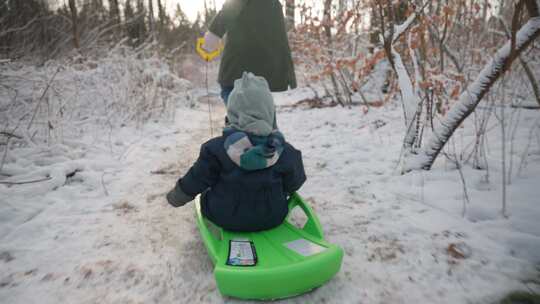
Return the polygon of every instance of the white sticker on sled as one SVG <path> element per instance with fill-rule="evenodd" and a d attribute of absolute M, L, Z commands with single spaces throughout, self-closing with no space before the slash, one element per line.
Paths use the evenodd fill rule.
<path fill-rule="evenodd" d="M 314 243 L 309 241 L 305 239 L 297 239 L 299 240 L 292 241 L 284 244 L 286 247 L 296 252 L 301 255 L 305 256 L 305 257 L 317 254 L 324 251 L 326 248 Z"/>

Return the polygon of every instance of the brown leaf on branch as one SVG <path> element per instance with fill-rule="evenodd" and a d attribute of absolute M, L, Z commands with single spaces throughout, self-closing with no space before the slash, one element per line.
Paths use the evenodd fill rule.
<path fill-rule="evenodd" d="M 452 99 L 457 99 L 461 91 L 461 87 L 460 85 L 456 85 L 453 89 L 450 95 Z"/>

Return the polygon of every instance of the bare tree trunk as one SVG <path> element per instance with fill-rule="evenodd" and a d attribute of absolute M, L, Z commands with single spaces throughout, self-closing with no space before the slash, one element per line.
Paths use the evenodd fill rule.
<path fill-rule="evenodd" d="M 338 9 L 339 14 L 343 14 L 347 9 L 347 0 L 339 0 L 339 4 Z"/>
<path fill-rule="evenodd" d="M 113 20 L 118 24 L 121 22 L 120 17 L 120 10 L 118 0 L 109 0 L 109 6 L 111 18 Z"/>
<path fill-rule="evenodd" d="M 510 40 L 497 52 L 493 58 L 484 68 L 480 73 L 475 81 L 462 93 L 457 104 L 451 108 L 448 114 L 435 128 L 432 135 L 428 140 L 422 152 L 416 156 L 414 160 L 408 164 L 406 170 L 419 169 L 424 169 L 429 170 L 442 149 L 455 131 L 467 117 L 471 114 L 482 99 L 489 91 L 494 84 L 510 67 L 512 63 L 534 40 L 540 36 L 540 27 L 539 0 L 521 0 L 516 6 L 514 15 L 521 14 L 521 8 L 525 5 L 529 12 L 530 19 L 517 33 L 513 30 Z"/>
<path fill-rule="evenodd" d="M 528 64 L 523 58 L 522 56 L 519 56 L 519 59 L 522 66 L 526 74 L 529 79 L 531 86 L 537 102 L 540 107 L 540 89 L 538 85 L 538 83 L 534 74 Z"/>
<path fill-rule="evenodd" d="M 153 0 L 148 0 L 149 18 L 149 31 L 150 35 L 153 35 L 154 33 L 154 17 L 153 4 Z"/>
<path fill-rule="evenodd" d="M 380 26 L 382 31 L 384 51 L 392 69 L 397 76 L 403 104 L 404 116 L 406 131 L 404 143 L 404 147 L 409 153 L 413 147 L 418 135 L 417 129 L 415 125 L 418 120 L 419 107 L 421 104 L 421 100 L 415 89 L 408 71 L 400 55 L 394 47 L 394 43 L 408 30 L 415 21 L 417 17 L 416 13 L 411 14 L 403 23 L 399 24 L 401 16 L 405 12 L 397 14 L 397 18 L 395 18 L 394 10 L 391 1 L 387 1 L 387 7 L 390 13 L 389 14 L 390 19 L 387 24 L 385 21 L 385 11 L 384 4 L 379 2 L 378 6 L 379 10 Z M 414 62 L 414 54 L 411 54 Z M 404 8 L 398 7 L 400 11 Z"/>
<path fill-rule="evenodd" d="M 331 59 L 330 62 L 333 62 L 334 55 L 333 46 L 333 42 L 331 29 L 331 25 L 332 15 L 331 17 L 332 0 L 324 0 L 324 6 L 323 15 L 324 13 L 323 22 L 324 32 L 327 40 L 328 54 Z M 339 86 L 335 74 L 334 70 L 332 67 L 330 78 L 331 76 L 332 85 L 334 90 L 334 94 L 337 100 L 340 105 L 344 106 L 344 102 L 340 92 Z"/>
<path fill-rule="evenodd" d="M 523 57 L 524 56 L 519 55 L 519 60 L 528 78 L 535 97 L 539 105 L 540 105 L 540 91 L 537 80 L 527 62 Z M 505 23 L 503 19 L 500 19 L 500 22 L 503 29 L 508 39 L 511 39 L 511 36 L 510 29 L 508 29 L 508 25 Z"/>
<path fill-rule="evenodd" d="M 166 19 L 165 21 L 166 16 L 165 9 L 163 5 L 161 0 L 159 0 L 157 1 L 158 5 L 158 15 L 160 27 L 160 31 L 163 30 L 163 26 L 165 25 Z"/>
<path fill-rule="evenodd" d="M 287 30 L 289 31 L 294 30 L 295 26 L 295 0 L 286 0 L 286 18 Z"/>
<path fill-rule="evenodd" d="M 77 10 L 75 2 L 75 0 L 69 0 L 69 5 L 71 13 L 72 29 L 73 33 L 73 37 L 74 47 L 78 49 L 79 47 L 80 49 L 80 41 L 78 29 L 78 21 Z"/>

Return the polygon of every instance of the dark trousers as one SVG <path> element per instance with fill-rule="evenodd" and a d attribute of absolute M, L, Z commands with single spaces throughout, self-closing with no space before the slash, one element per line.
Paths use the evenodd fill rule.
<path fill-rule="evenodd" d="M 231 93 L 234 88 L 234 86 L 221 86 L 221 98 L 227 107 L 228 99 Z"/>

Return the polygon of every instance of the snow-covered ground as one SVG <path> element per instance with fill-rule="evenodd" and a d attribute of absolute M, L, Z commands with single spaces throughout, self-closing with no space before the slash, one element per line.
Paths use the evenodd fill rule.
<path fill-rule="evenodd" d="M 341 273 L 326 286 L 306 296 L 307 302 L 366 303 L 493 303 L 512 290 L 539 290 L 540 240 L 540 209 L 538 205 L 540 194 L 540 142 L 536 141 L 529 151 L 527 168 L 517 178 L 514 171 L 512 185 L 508 187 L 509 219 L 504 218 L 501 214 L 500 166 L 496 163 L 491 164 L 490 183 L 485 182 L 486 171 L 471 170 L 468 166 L 463 168 L 470 200 L 463 219 L 463 188 L 459 173 L 451 163 L 441 159 L 432 170 L 400 175 L 399 158 L 403 134 L 402 111 L 390 107 L 372 108 L 365 116 L 360 107 L 349 109 L 337 108 L 304 110 L 297 109 L 280 113 L 279 123 L 288 139 L 303 151 L 308 180 L 301 193 L 310 200 L 318 214 L 330 240 L 343 246 L 346 253 Z M 527 141 L 532 128 L 540 133 L 539 112 L 523 110 L 521 123 L 517 132 L 514 166 L 518 163 Z M 500 136 L 495 129 L 490 136 L 492 146 L 488 157 L 500 159 Z M 460 130 L 456 137 L 467 143 L 472 139 L 472 135 Z M 462 253 L 467 257 L 461 258 L 456 252 Z"/>
<path fill-rule="evenodd" d="M 527 163 L 518 176 L 515 168 L 508 191 L 508 219 L 501 216 L 500 137 L 497 127 L 490 132 L 490 158 L 494 159 L 486 182 L 486 172 L 463 167 L 469 200 L 463 217 L 463 186 L 458 170 L 442 157 L 431 171 L 400 175 L 399 160 L 403 134 L 402 109 L 393 105 L 370 109 L 366 114 L 361 107 L 312 109 L 289 107 L 296 101 L 309 95 L 309 91 L 301 90 L 276 95 L 276 101 L 280 106 L 278 122 L 288 141 L 303 151 L 308 180 L 300 192 L 312 205 L 319 215 L 329 241 L 341 245 L 346 253 L 340 273 L 327 284 L 307 294 L 279 302 L 288 303 L 493 303 L 512 290 L 539 290 L 540 240 L 540 186 L 540 128 L 538 124 L 539 111 L 523 110 L 516 136 L 515 165 L 516 169 L 532 134 L 526 157 Z M 71 178 L 8 186 L 0 183 L 0 303 L 244 303 L 221 296 L 216 288 L 210 261 L 196 229 L 193 204 L 177 209 L 167 206 L 164 195 L 195 160 L 201 143 L 210 137 L 207 107 L 204 103 L 191 108 L 182 105 L 177 108 L 174 123 L 147 123 L 141 128 L 124 127 L 110 137 L 96 142 L 94 150 L 54 152 L 55 146 L 43 150 L 41 156 L 32 152 L 32 160 L 41 157 L 44 167 L 50 165 L 64 173 L 76 172 Z M 215 98 L 213 102 L 214 135 L 223 123 L 224 109 Z M 466 146 L 472 137 L 465 128 L 457 133 L 458 145 Z M 112 142 L 116 144 L 111 154 L 108 144 Z M 54 155 L 68 155 L 63 159 L 56 159 Z"/>
<path fill-rule="evenodd" d="M 114 142 L 123 142 L 123 152 L 112 156 L 107 149 L 88 152 L 80 162 L 81 171 L 54 190 L 33 196 L 40 184 L 19 185 L 1 189 L 2 215 L 12 216 L 3 220 L 0 251 L 0 302 L 5 303 L 157 303 L 185 301 L 198 302 L 200 296 L 211 297 L 215 286 L 211 278 L 211 265 L 204 254 L 204 250 L 196 232 L 191 207 L 175 210 L 165 203 L 164 194 L 174 185 L 174 181 L 196 157 L 200 144 L 209 137 L 208 116 L 206 110 L 178 108 L 175 125 L 150 124 L 132 134 L 133 128 L 115 136 Z M 218 109 L 216 117 L 223 115 Z M 216 127 L 223 120 L 215 121 Z"/>

